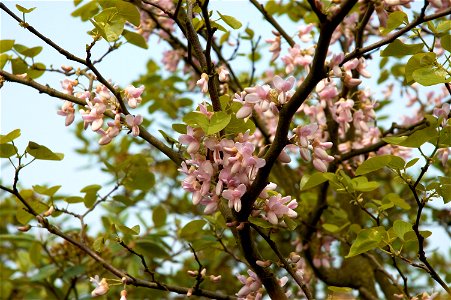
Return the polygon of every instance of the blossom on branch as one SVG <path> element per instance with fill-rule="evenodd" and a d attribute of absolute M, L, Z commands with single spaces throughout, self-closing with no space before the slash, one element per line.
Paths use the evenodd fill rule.
<path fill-rule="evenodd" d="M 95 277 L 90 277 L 90 282 L 91 282 L 95 285 L 95 289 L 91 292 L 91 295 L 94 297 L 103 295 L 107 293 L 109 289 L 109 286 L 107 282 L 106 278 L 102 278 L 101 281 L 98 275 L 95 275 Z"/>
<path fill-rule="evenodd" d="M 128 85 L 124 90 L 125 99 L 128 101 L 128 106 L 129 104 L 130 108 L 135 108 L 140 104 L 142 100 L 141 96 L 144 90 L 144 86 L 143 85 L 137 88 L 136 88 L 132 85 Z"/>

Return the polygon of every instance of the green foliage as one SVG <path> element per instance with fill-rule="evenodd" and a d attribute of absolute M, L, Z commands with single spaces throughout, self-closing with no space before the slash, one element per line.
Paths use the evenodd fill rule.
<path fill-rule="evenodd" d="M 148 49 L 148 46 L 146 41 L 143 37 L 143 36 L 134 32 L 126 30 L 124 30 L 122 34 L 127 41 L 132 44 L 145 49 Z"/>
<path fill-rule="evenodd" d="M 35 7 L 28 9 L 18 4 L 16 4 L 16 8 L 21 12 L 24 14 L 30 13 L 31 12 L 37 8 Z"/>
<path fill-rule="evenodd" d="M 242 23 L 232 16 L 225 15 L 221 14 L 218 10 L 218 13 L 223 21 L 228 25 L 234 29 L 238 29 L 242 27 Z"/>
<path fill-rule="evenodd" d="M 366 229 L 363 229 L 358 233 L 357 237 L 353 243 L 346 258 L 349 258 L 369 251 L 376 248 L 380 245 L 384 238 L 386 234 L 386 229 L 382 226 L 374 227 Z"/>
<path fill-rule="evenodd" d="M 381 56 L 386 57 L 390 56 L 397 57 L 401 57 L 418 53 L 419 52 L 423 49 L 424 45 L 423 43 L 415 44 L 404 44 L 401 40 L 397 39 L 391 43 L 381 52 Z"/>
<path fill-rule="evenodd" d="M 408 22 L 408 18 L 406 14 L 402 11 L 396 11 L 391 13 L 390 13 L 387 20 L 387 24 L 385 28 L 381 29 L 381 34 L 383 35 L 387 35 L 402 24 L 406 24 Z"/>
<path fill-rule="evenodd" d="M 30 141 L 25 151 L 36 159 L 45 160 L 61 160 L 65 157 L 63 153 L 55 153 L 48 148 L 42 145 Z"/>
<path fill-rule="evenodd" d="M 90 21 L 94 25 L 97 32 L 99 34 L 108 42 L 113 42 L 119 39 L 124 29 L 126 19 L 123 18 L 119 12 L 115 7 L 105 9 L 101 12 L 93 17 Z"/>

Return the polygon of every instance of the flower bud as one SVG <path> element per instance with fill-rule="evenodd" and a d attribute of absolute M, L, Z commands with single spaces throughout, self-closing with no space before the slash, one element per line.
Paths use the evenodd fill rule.
<path fill-rule="evenodd" d="M 48 217 L 48 216 L 52 215 L 52 214 L 55 210 L 53 205 L 51 206 L 50 207 L 45 213 L 44 211 L 43 215 L 44 217 Z"/>
<path fill-rule="evenodd" d="M 22 232 L 26 232 L 30 230 L 31 229 L 31 225 L 27 224 L 28 225 L 18 227 L 17 229 Z"/>

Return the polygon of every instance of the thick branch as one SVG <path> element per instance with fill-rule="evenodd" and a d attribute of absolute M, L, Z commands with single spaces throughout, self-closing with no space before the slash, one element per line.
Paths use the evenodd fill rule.
<path fill-rule="evenodd" d="M 319 81 L 326 77 L 326 71 L 324 65 L 332 34 L 337 26 L 351 9 L 358 0 L 346 1 L 334 17 L 326 22 L 320 25 L 320 34 L 313 61 L 310 72 L 300 86 L 299 86 L 289 102 L 283 106 L 280 112 L 277 128 L 273 143 L 264 157 L 266 165 L 260 169 L 250 189 L 242 198 L 243 207 L 239 216 L 240 221 L 246 220 L 252 208 L 253 203 L 267 183 L 267 179 L 274 164 L 283 149 L 287 144 L 288 140 L 287 136 L 292 118 L 298 109 L 308 97 Z"/>

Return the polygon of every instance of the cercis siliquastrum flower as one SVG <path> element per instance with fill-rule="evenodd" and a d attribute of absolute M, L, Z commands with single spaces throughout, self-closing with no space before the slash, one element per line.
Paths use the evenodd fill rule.
<path fill-rule="evenodd" d="M 131 115 L 124 116 L 120 111 L 119 104 L 117 100 L 106 86 L 102 84 L 97 85 L 93 92 L 85 91 L 75 92 L 74 88 L 78 86 L 78 81 L 66 78 L 61 83 L 64 93 L 77 97 L 86 101 L 85 107 L 79 110 L 83 120 L 85 129 L 89 127 L 101 136 L 99 140 L 99 145 L 105 145 L 111 142 L 117 136 L 124 127 L 128 127 L 133 136 L 139 136 L 139 125 L 143 122 L 143 117 L 139 114 L 135 116 Z M 136 87 L 129 85 L 124 90 L 124 99 L 131 108 L 135 108 L 140 104 L 142 100 L 141 96 L 144 90 L 144 86 Z M 72 124 L 75 118 L 75 111 L 74 104 L 69 101 L 65 101 L 61 109 L 57 111 L 58 114 L 66 117 L 65 122 L 66 127 Z M 105 113 L 109 111 L 115 115 L 114 120 L 107 123 L 107 129 L 103 128 Z"/>

